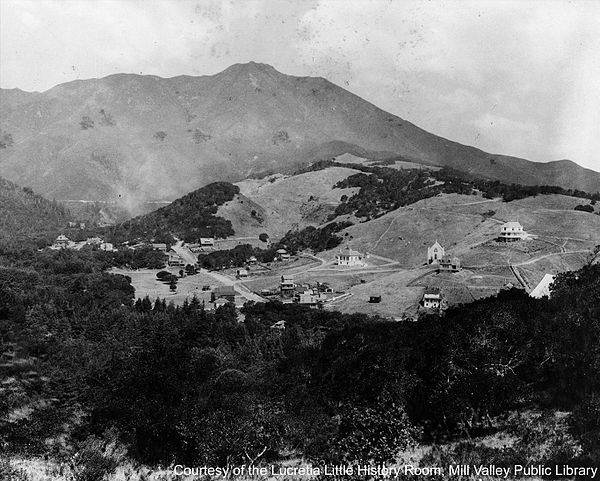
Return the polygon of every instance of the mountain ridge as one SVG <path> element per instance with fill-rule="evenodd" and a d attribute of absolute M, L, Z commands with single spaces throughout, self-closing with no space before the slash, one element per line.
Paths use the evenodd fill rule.
<path fill-rule="evenodd" d="M 214 181 L 238 181 L 260 172 L 292 172 L 299 167 L 349 152 L 361 152 L 371 158 L 401 157 L 413 162 L 434 166 L 448 166 L 475 176 L 516 183 L 555 185 L 594 192 L 600 190 L 600 174 L 566 159 L 540 164 L 515 157 L 489 153 L 436 136 L 407 121 L 388 112 L 321 77 L 300 77 L 283 74 L 270 65 L 252 62 L 245 64 L 235 64 L 214 75 L 168 77 L 120 73 L 97 79 L 77 80 L 58 85 L 40 93 L 0 89 L 0 129 L 11 136 L 13 144 L 0 150 L 0 174 L 17 184 L 29 186 L 48 198 L 69 199 L 108 200 L 133 205 L 148 200 L 173 199 Z"/>

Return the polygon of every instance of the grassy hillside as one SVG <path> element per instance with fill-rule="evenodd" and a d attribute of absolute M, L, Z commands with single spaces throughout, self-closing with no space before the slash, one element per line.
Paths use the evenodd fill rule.
<path fill-rule="evenodd" d="M 22 188 L 0 177 L 0 238 L 6 239 L 27 237 L 42 237 L 46 235 L 53 235 L 60 228 L 65 227 L 69 217 L 68 211 L 60 204 L 48 200 L 36 194 L 30 188 Z"/>
<path fill-rule="evenodd" d="M 333 189 L 334 185 L 358 171 L 346 168 L 330 168 L 317 172 L 309 172 L 292 176 L 275 175 L 259 179 L 248 179 L 236 184 L 240 190 L 240 195 L 219 208 L 218 214 L 230 220 L 238 236 L 256 236 L 263 232 L 267 232 L 272 239 L 281 238 L 289 229 L 323 225 L 338 206 L 343 195 L 352 196 L 358 189 Z M 252 211 L 257 212 L 252 216 Z"/>
<path fill-rule="evenodd" d="M 524 184 L 549 184 L 595 192 L 600 190 L 600 174 L 584 169 L 569 161 L 540 164 L 516 158 L 491 154 L 435 136 L 402 119 L 382 110 L 323 78 L 295 77 L 282 74 L 269 65 L 252 63 L 234 65 L 217 75 L 198 77 L 182 76 L 166 79 L 153 76 L 118 74 L 100 79 L 81 80 L 59 85 L 44 93 L 0 90 L 0 129 L 10 142 L 3 142 L 0 152 L 0 167 L 5 177 L 22 185 L 29 185 L 45 196 L 60 199 L 110 200 L 133 206 L 148 200 L 171 200 L 213 181 L 237 181 L 261 172 L 289 172 L 312 161 L 326 159 L 348 152 L 359 157 L 381 159 L 400 156 L 406 161 L 437 166 L 449 166 L 477 176 Z"/>

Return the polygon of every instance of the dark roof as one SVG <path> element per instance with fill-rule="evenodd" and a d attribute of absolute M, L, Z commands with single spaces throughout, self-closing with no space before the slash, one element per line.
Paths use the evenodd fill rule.
<path fill-rule="evenodd" d="M 427 295 L 440 294 L 440 289 L 435 287 L 428 287 L 427 289 L 426 287 L 424 294 Z"/>
<path fill-rule="evenodd" d="M 215 295 L 231 295 L 235 296 L 237 294 L 233 286 L 218 286 L 220 287 L 216 287 L 213 291 Z"/>

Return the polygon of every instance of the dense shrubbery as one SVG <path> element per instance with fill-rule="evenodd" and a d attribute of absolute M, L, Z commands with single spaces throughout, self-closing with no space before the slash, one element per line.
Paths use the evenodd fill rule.
<path fill-rule="evenodd" d="M 322 227 L 318 228 L 310 226 L 298 231 L 290 231 L 279 241 L 278 245 L 283 246 L 291 252 L 294 253 L 301 250 L 310 249 L 316 252 L 332 249 L 338 246 L 343 240 L 337 233 L 353 224 L 350 222 L 332 222 Z"/>
<path fill-rule="evenodd" d="M 179 198 L 169 205 L 143 216 L 129 220 L 115 227 L 107 229 L 101 232 L 113 243 L 136 240 L 172 243 L 174 235 L 188 242 L 197 242 L 200 237 L 210 237 L 223 238 L 235 234 L 230 221 L 216 215 L 219 206 L 233 199 L 239 191 L 238 187 L 232 184 L 224 182 L 217 182 L 208 185 Z"/>
<path fill-rule="evenodd" d="M 258 262 L 264 263 L 271 262 L 275 259 L 277 247 L 273 247 L 268 249 L 262 249 L 254 247 L 248 244 L 242 244 L 228 250 L 221 250 L 199 255 L 198 262 L 201 267 L 212 270 L 217 269 L 233 267 L 241 267 L 245 265 L 250 257 L 255 256 Z"/>
<path fill-rule="evenodd" d="M 276 303 L 246 305 L 242 323 L 230 304 L 208 313 L 196 299 L 179 307 L 146 299 L 132 303 L 133 290 L 127 278 L 102 273 L 103 261 L 87 253 L 63 251 L 54 253 L 32 251 L 13 267 L 0 269 L 0 331 L 3 350 L 15 344 L 18 359 L 35 359 L 35 374 L 19 367 L 23 363 L 3 364 L 1 374 L 18 382 L 21 390 L 0 392 L 0 440 L 11 452 L 40 453 L 66 448 L 44 442 L 63 433 L 70 446 L 93 459 L 99 470 L 111 471 L 116 454 L 108 444 L 98 444 L 107 429 L 113 428 L 132 456 L 144 462 L 227 465 L 254 460 L 277 460 L 285 451 L 305 455 L 310 459 L 334 462 L 383 461 L 393 458 L 397 449 L 418 439 L 467 438 L 494 429 L 494 420 L 512 411 L 540 407 L 573 410 L 574 434 L 584 449 L 581 456 L 558 439 L 554 459 L 570 457 L 570 463 L 598 460 L 598 397 L 600 393 L 600 301 L 600 265 L 557 276 L 552 300 L 536 300 L 517 290 L 446 311 L 445 317 L 427 316 L 416 322 L 391 322 L 360 314 L 353 315 Z M 30 416 L 11 421 L 5 415 L 16 408 L 44 400 Z M 286 330 L 269 329 L 272 323 L 286 320 Z M 545 428 L 532 427 L 531 436 L 542 436 Z"/>
<path fill-rule="evenodd" d="M 594 208 L 593 206 L 588 204 L 589 205 L 577 205 L 574 209 L 574 210 L 581 211 L 585 212 L 592 213 L 594 212 Z"/>

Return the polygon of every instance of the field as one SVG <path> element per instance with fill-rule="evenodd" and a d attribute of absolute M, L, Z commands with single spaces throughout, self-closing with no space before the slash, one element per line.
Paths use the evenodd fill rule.
<path fill-rule="evenodd" d="M 168 284 L 160 282 L 156 279 L 156 274 L 160 270 L 146 269 L 135 270 L 119 269 L 114 268 L 109 272 L 127 276 L 131 278 L 131 283 L 135 290 L 135 298 L 142 298 L 147 296 L 153 301 L 158 297 L 163 298 L 168 302 L 172 302 L 177 305 L 181 305 L 187 297 L 188 301 L 195 295 L 199 300 L 208 303 L 210 302 L 210 291 L 202 291 L 202 286 L 209 285 L 213 288 L 224 284 L 216 280 L 211 276 L 202 272 L 192 276 L 186 276 L 178 280 L 176 292 L 171 292 Z M 166 270 L 177 276 L 180 268 L 166 268 Z"/>

